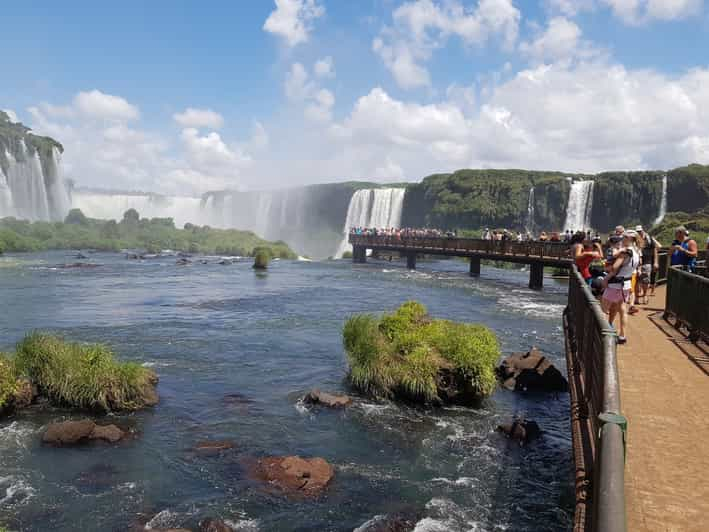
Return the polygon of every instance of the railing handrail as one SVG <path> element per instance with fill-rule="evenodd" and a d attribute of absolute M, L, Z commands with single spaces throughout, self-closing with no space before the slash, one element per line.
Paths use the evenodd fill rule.
<path fill-rule="evenodd" d="M 690 339 L 695 341 L 701 338 L 709 342 L 709 278 L 699 275 L 684 271 L 678 267 L 669 267 L 667 278 L 667 290 L 664 317 L 674 316 L 680 324 L 686 326 L 690 334 Z"/>

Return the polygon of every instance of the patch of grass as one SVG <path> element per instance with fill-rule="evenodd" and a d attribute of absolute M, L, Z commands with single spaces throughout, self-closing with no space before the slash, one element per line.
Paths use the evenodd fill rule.
<path fill-rule="evenodd" d="M 479 396 L 486 396 L 492 393 L 496 385 L 495 366 L 500 356 L 500 349 L 494 333 L 482 325 L 457 323 L 445 320 L 435 320 L 430 317 L 422 304 L 413 301 L 405 303 L 394 312 L 379 318 L 368 314 L 353 316 L 346 321 L 343 331 L 343 340 L 350 367 L 349 379 L 355 387 L 372 396 L 389 398 L 399 396 L 423 402 L 438 402 L 442 373 L 452 373 L 461 377 L 466 389 Z"/>
<path fill-rule="evenodd" d="M 0 412 L 8 405 L 10 400 L 14 395 L 16 391 L 16 373 L 13 361 L 8 355 L 0 352 Z M 0 532 L 2 532 L 2 528 L 0 526 Z"/>
<path fill-rule="evenodd" d="M 105 412 L 116 410 L 135 410 L 155 403 L 157 399 L 154 389 L 156 378 L 153 372 L 135 363 L 116 361 L 112 352 L 107 346 L 100 344 L 84 344 L 68 342 L 59 337 L 43 333 L 34 332 L 27 335 L 17 346 L 15 365 L 18 374 L 26 376 L 37 385 L 40 393 L 55 403 Z"/>
<path fill-rule="evenodd" d="M 271 255 L 269 250 L 264 248 L 259 248 L 255 250 L 255 251 L 253 268 L 263 270 L 268 268 L 271 259 Z"/>

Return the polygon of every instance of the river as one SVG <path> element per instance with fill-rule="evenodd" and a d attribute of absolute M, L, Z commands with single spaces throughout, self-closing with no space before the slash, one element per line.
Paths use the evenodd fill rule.
<path fill-rule="evenodd" d="M 357 398 L 353 406 L 343 411 L 308 409 L 298 401 L 311 388 L 348 393 L 341 329 L 345 318 L 354 313 L 387 311 L 412 298 L 424 302 L 433 316 L 487 324 L 498 334 L 504 353 L 525 350 L 536 344 L 564 372 L 561 314 L 565 301 L 566 284 L 547 279 L 544 292 L 527 290 L 528 273 L 483 267 L 481 279 L 470 279 L 464 261 L 420 261 L 418 271 L 410 272 L 397 263 L 373 262 L 353 266 L 350 261 L 276 261 L 265 275 L 254 273 L 248 260 L 225 266 L 214 263 L 177 266 L 173 257 L 136 262 L 117 254 L 91 254 L 89 261 L 102 266 L 89 269 L 62 269 L 53 266 L 77 261 L 67 251 L 0 256 L 0 350 L 9 351 L 28 330 L 53 330 L 71 339 L 109 343 L 122 359 L 139 361 L 159 373 L 161 402 L 156 408 L 129 415 L 112 416 L 109 421 L 134 427 L 138 438 L 120 445 L 56 449 L 40 445 L 41 433 L 48 422 L 71 414 L 61 409 L 28 411 L 0 421 L 0 524 L 21 531 L 95 531 L 128 530 L 141 520 L 153 528 L 192 527 L 203 517 L 222 517 L 243 531 L 352 531 L 377 515 L 406 512 L 418 515 L 416 531 L 511 530 L 557 531 L 571 529 L 573 510 L 573 478 L 567 394 L 531 396 L 499 390 L 478 408 L 419 409 Z M 246 474 L 243 464 L 250 457 L 291 454 L 323 457 L 335 466 L 336 477 L 323 498 L 312 501 L 290 501 L 266 491 Z M 511 419 L 517 413 L 538 421 L 545 433 L 540 440 L 522 448 L 494 432 L 496 425 Z M 237 448 L 221 456 L 200 457 L 191 450 L 199 440 L 233 440 Z"/>

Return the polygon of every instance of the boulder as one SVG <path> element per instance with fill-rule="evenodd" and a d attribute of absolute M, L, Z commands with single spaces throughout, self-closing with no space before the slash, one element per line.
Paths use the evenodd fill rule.
<path fill-rule="evenodd" d="M 334 476 L 334 467 L 322 458 L 314 458 L 306 459 L 296 456 L 286 457 L 266 457 L 257 461 L 254 473 L 261 480 L 276 488 L 288 496 L 297 496 L 314 497 L 320 495 L 325 489 Z"/>
<path fill-rule="evenodd" d="M 518 391 L 564 392 L 568 391 L 568 381 L 556 367 L 536 349 L 532 348 L 528 353 L 516 353 L 506 357 L 498 368 L 498 374 L 505 388 Z"/>
<path fill-rule="evenodd" d="M 208 518 L 209 519 L 202 520 L 199 524 L 199 532 L 234 532 L 233 528 L 225 524 L 224 521 Z"/>
<path fill-rule="evenodd" d="M 219 454 L 224 451 L 226 451 L 235 447 L 234 443 L 230 441 L 200 441 L 195 445 L 194 450 L 200 454 L 207 455 Z"/>
<path fill-rule="evenodd" d="M 523 419 L 517 419 L 510 423 L 498 425 L 497 430 L 507 435 L 508 438 L 518 441 L 521 446 L 539 437 L 541 433 L 541 430 L 536 422 Z"/>
<path fill-rule="evenodd" d="M 416 527 L 418 517 L 414 515 L 410 515 L 403 513 L 394 513 L 396 514 L 378 515 L 358 527 L 356 532 L 412 532 Z"/>
<path fill-rule="evenodd" d="M 125 437 L 125 432 L 115 425 L 111 424 L 103 426 L 95 425 L 93 430 L 88 438 L 92 440 L 103 440 L 112 443 L 116 443 Z"/>
<path fill-rule="evenodd" d="M 49 425 L 43 436 L 43 442 L 59 446 L 77 444 L 83 440 L 87 440 L 92 433 L 96 426 L 94 422 L 87 419 L 76 421 L 66 421 L 57 423 L 53 423 Z"/>
<path fill-rule="evenodd" d="M 335 408 L 339 408 L 348 406 L 352 403 L 352 399 L 350 397 L 343 395 L 336 395 L 321 391 L 317 389 L 311 391 L 304 397 L 303 402 L 307 404 L 320 405 Z"/>

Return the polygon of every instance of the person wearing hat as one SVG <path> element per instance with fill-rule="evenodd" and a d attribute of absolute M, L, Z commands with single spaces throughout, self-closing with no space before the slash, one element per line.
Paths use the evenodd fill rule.
<path fill-rule="evenodd" d="M 697 242 L 693 239 L 689 238 L 689 231 L 683 226 L 678 226 L 675 231 L 675 239 L 672 244 L 671 266 L 679 266 L 683 269 L 692 273 L 696 273 L 696 265 L 698 250 Z"/>
<path fill-rule="evenodd" d="M 622 245 L 614 254 L 608 275 L 602 281 L 603 294 L 602 299 L 603 306 L 609 317 L 608 321 L 612 325 L 617 315 L 620 317 L 618 341 L 619 345 L 627 343 L 626 332 L 628 320 L 628 309 L 632 299 L 632 278 L 640 263 L 640 258 L 633 245 L 637 233 L 633 231 L 624 231 L 622 238 Z"/>
<path fill-rule="evenodd" d="M 639 236 L 638 240 L 642 262 L 640 270 L 639 282 L 637 284 L 636 298 L 639 304 L 647 304 L 650 293 L 654 293 L 654 289 L 657 272 L 659 268 L 659 261 L 658 252 L 659 244 L 652 236 L 645 232 L 642 225 L 637 225 L 635 229 Z"/>

